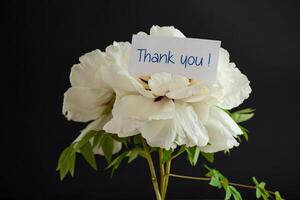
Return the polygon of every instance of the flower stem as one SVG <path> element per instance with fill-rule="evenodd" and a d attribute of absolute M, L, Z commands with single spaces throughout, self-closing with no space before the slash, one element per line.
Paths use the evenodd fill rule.
<path fill-rule="evenodd" d="M 160 174 L 160 190 L 162 197 L 163 200 L 164 198 L 163 193 L 165 189 L 164 190 L 165 184 L 164 186 L 165 178 L 165 166 L 163 160 L 163 149 L 160 148 L 159 151 L 159 158 Z"/>
<path fill-rule="evenodd" d="M 142 139 L 141 138 L 142 142 L 146 155 L 146 158 L 148 162 L 149 167 L 152 179 L 152 182 L 156 197 L 157 200 L 162 200 L 160 192 L 158 183 L 156 175 L 155 169 L 151 155 L 149 152 L 148 148 L 143 138 Z"/>
<path fill-rule="evenodd" d="M 210 181 L 210 178 L 206 177 L 199 177 L 187 176 L 174 174 L 168 173 L 166 175 L 173 177 L 181 178 L 186 179 L 198 180 L 203 181 Z M 252 189 L 256 189 L 256 186 L 241 184 L 232 182 L 228 182 L 228 184 L 233 186 L 245 188 Z M 269 193 L 274 194 L 276 193 L 272 191 L 268 191 Z"/>
<path fill-rule="evenodd" d="M 171 159 L 167 161 L 166 164 L 166 170 L 165 174 L 164 178 L 165 176 L 164 183 L 164 189 L 162 193 L 163 199 L 165 198 L 167 191 L 169 179 L 169 177 L 171 166 Z"/>

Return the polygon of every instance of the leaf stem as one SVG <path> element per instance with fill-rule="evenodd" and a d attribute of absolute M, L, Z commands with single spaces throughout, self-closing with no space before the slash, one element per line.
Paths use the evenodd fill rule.
<path fill-rule="evenodd" d="M 171 157 L 171 161 L 172 160 L 176 158 L 184 152 L 185 152 L 185 149 L 181 148 L 175 155 Z"/>
<path fill-rule="evenodd" d="M 186 179 L 198 180 L 203 181 L 210 181 L 210 178 L 206 177 L 198 177 L 188 176 L 173 174 L 169 173 L 166 175 L 173 177 L 181 178 Z M 241 184 L 232 182 L 228 182 L 228 184 L 233 186 L 245 188 L 252 189 L 256 189 L 256 186 Z M 268 189 L 268 192 L 274 195 L 275 193 L 276 192 L 270 191 Z"/>

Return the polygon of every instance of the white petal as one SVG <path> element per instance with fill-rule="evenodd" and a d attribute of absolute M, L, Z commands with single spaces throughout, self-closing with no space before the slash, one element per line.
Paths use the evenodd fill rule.
<path fill-rule="evenodd" d="M 227 51 L 221 48 L 220 53 L 218 68 L 217 79 L 218 84 L 222 87 L 223 91 L 223 96 L 218 105 L 220 107 L 224 109 L 231 109 L 241 104 L 244 100 L 248 98 L 250 93 L 251 93 L 251 89 L 249 85 L 250 83 L 246 76 L 240 72 L 241 71 L 237 68 L 236 68 L 234 63 L 229 63 L 229 55 Z"/>
<path fill-rule="evenodd" d="M 191 106 L 184 103 L 175 103 L 176 105 L 176 110 L 175 125 L 178 127 L 175 129 L 179 130 L 177 134 L 176 142 L 180 145 L 195 146 L 195 145 L 199 146 L 203 146 L 207 145 L 208 141 L 208 137 L 206 128 L 203 125 L 198 118 L 197 114 L 195 112 Z"/>
<path fill-rule="evenodd" d="M 193 108 L 199 119 L 202 123 L 203 124 L 205 124 L 207 122 L 209 115 L 209 110 L 211 105 L 204 102 L 197 102 L 192 104 Z"/>
<path fill-rule="evenodd" d="M 201 98 L 206 96 L 204 95 L 209 93 L 209 92 L 208 88 L 203 86 L 199 84 L 198 85 L 194 85 L 177 90 L 168 92 L 166 95 L 168 98 L 173 99 L 182 99 L 191 98 L 193 96 L 201 97 Z"/>
<path fill-rule="evenodd" d="M 129 74 L 128 69 L 128 65 L 130 54 L 131 45 L 127 42 L 125 43 L 119 42 L 121 43 L 114 42 L 114 44 L 106 48 L 106 51 L 109 62 L 110 63 L 101 68 L 102 79 L 109 85 L 115 89 L 118 89 L 130 92 L 137 92 L 145 96 L 150 98 L 154 98 L 154 96 L 151 92 L 146 90 L 141 83 L 140 83 L 133 77 Z"/>
<path fill-rule="evenodd" d="M 161 27 L 157 26 L 152 26 L 150 30 L 150 35 L 153 36 L 161 36 L 178 37 L 185 37 L 180 31 L 172 26 L 165 26 Z"/>
<path fill-rule="evenodd" d="M 106 132 L 111 133 L 118 134 L 119 137 L 126 137 L 135 135 L 139 134 L 138 129 L 140 126 L 140 122 L 127 118 L 123 118 L 119 116 L 116 116 L 107 123 L 105 125 L 103 128 Z"/>
<path fill-rule="evenodd" d="M 173 120 L 154 120 L 146 122 L 145 122 L 141 129 L 140 128 L 142 136 L 146 139 L 147 143 L 152 147 L 158 147 L 163 148 L 169 150 L 170 148 L 174 148 L 176 144 L 175 145 L 176 132 Z"/>
<path fill-rule="evenodd" d="M 88 53 L 84 55 L 79 58 L 80 62 L 79 64 L 76 64 L 72 67 L 70 75 L 70 81 L 72 86 L 78 86 L 94 88 L 109 88 L 107 84 L 104 83 L 101 77 L 101 72 L 100 70 L 101 66 L 105 65 L 106 61 L 104 53 L 99 50 L 95 50 L 93 51 Z"/>
<path fill-rule="evenodd" d="M 112 111 L 114 117 L 115 116 L 121 116 L 125 118 L 128 118 L 140 120 L 150 120 L 157 119 L 155 120 L 165 119 L 169 119 L 173 117 L 174 115 L 174 104 L 172 100 L 168 100 L 167 98 L 164 98 L 160 100 L 155 102 L 153 99 L 147 98 L 143 96 L 137 95 L 130 95 L 122 97 L 119 101 L 117 101 Z"/>
<path fill-rule="evenodd" d="M 242 134 L 241 130 L 235 122 L 229 117 L 227 113 L 220 109 L 216 107 L 211 107 L 210 112 L 210 114 L 207 122 L 205 125 L 208 131 L 209 139 L 209 145 L 206 146 L 201 148 L 202 151 L 210 153 L 226 150 L 233 148 L 235 146 L 237 147 L 239 144 L 234 137 L 235 136 Z"/>
<path fill-rule="evenodd" d="M 65 92 L 64 97 L 63 108 L 63 112 L 69 120 L 73 119 L 72 120 L 80 122 L 85 122 L 96 119 L 100 116 L 101 112 L 106 106 L 103 105 L 108 102 L 109 102 L 112 96 L 112 91 L 103 89 L 94 89 L 83 87 L 71 87 Z"/>
<path fill-rule="evenodd" d="M 210 111 L 209 118 L 212 118 L 216 119 L 221 122 L 228 132 L 232 134 L 231 135 L 235 136 L 244 134 L 238 125 L 226 112 L 221 109 L 217 107 L 211 107 Z"/>
<path fill-rule="evenodd" d="M 169 83 L 168 86 L 169 91 L 175 91 L 185 88 L 189 85 L 189 79 L 183 76 L 179 75 L 172 75 L 172 78 Z"/>
<path fill-rule="evenodd" d="M 149 87 L 154 94 L 158 96 L 164 96 L 169 90 L 169 82 L 171 81 L 172 77 L 173 76 L 169 73 L 163 72 L 161 73 L 157 73 L 153 74 L 149 80 L 148 81 Z"/>

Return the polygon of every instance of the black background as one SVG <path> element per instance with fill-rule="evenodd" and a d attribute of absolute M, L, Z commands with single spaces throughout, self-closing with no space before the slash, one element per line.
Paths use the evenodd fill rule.
<path fill-rule="evenodd" d="M 71 143 L 85 125 L 67 121 L 62 114 L 63 93 L 70 86 L 68 78 L 72 64 L 77 63 L 79 56 L 97 48 L 102 50 L 114 41 L 130 41 L 132 34 L 142 30 L 148 32 L 152 25 L 173 25 L 184 33 L 187 37 L 217 39 L 222 41 L 222 45 L 230 52 L 231 58 L 250 80 L 253 91 L 250 97 L 240 108 L 253 107 L 257 109 L 255 118 L 244 125 L 250 130 L 250 142 L 243 141 L 239 148 L 232 150 L 230 157 L 218 152 L 214 166 L 218 168 L 234 182 L 249 183 L 252 176 L 265 180 L 268 188 L 281 191 L 287 199 L 299 199 L 299 173 L 300 165 L 298 153 L 300 149 L 299 137 L 299 71 L 299 39 L 300 32 L 299 25 L 299 7 L 295 1 L 131 1 L 88 1 L 10 1 L 1 6 L 2 47 L 1 74 L 1 98 L 8 101 L 2 104 L 2 120 L 1 182 L 0 197 L 6 199 L 103 199 L 153 199 L 154 195 L 146 162 L 140 158 L 131 165 L 122 165 L 111 181 L 108 170 L 104 170 L 105 162 L 102 157 L 97 158 L 100 171 L 94 171 L 78 156 L 74 179 L 70 177 L 61 182 L 55 170 L 58 156 L 62 149 Z M 198 199 L 209 198 L 222 198 L 224 193 L 207 186 L 206 182 L 189 181 L 170 178 L 169 199 L 182 198 Z M 205 172 L 200 163 L 197 167 L 191 167 L 182 156 L 173 164 L 172 171 L 180 174 L 200 176 Z M 241 190 L 247 199 L 255 199 L 253 191 Z"/>

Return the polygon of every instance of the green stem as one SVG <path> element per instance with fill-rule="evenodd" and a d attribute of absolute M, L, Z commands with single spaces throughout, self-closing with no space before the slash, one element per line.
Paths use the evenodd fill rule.
<path fill-rule="evenodd" d="M 164 190 L 162 194 L 163 196 L 164 199 L 167 193 L 167 191 L 169 180 L 169 176 L 171 168 L 171 159 L 167 161 L 166 164 L 166 169 L 164 183 Z"/>
<path fill-rule="evenodd" d="M 173 177 L 181 178 L 186 179 L 198 180 L 203 181 L 210 181 L 211 179 L 207 177 L 199 177 L 187 176 L 174 174 L 168 173 L 166 175 Z M 256 189 L 256 186 L 241 184 L 232 182 L 228 182 L 228 184 L 233 186 L 245 188 L 252 189 Z M 269 193 L 274 195 L 275 193 L 276 192 L 270 191 L 268 191 Z"/>
<path fill-rule="evenodd" d="M 163 149 L 160 148 L 159 151 L 159 158 L 160 174 L 160 190 L 162 197 L 162 199 L 164 199 L 163 195 L 163 191 L 166 189 L 164 189 L 165 175 L 165 167 L 163 161 Z"/>
<path fill-rule="evenodd" d="M 141 138 L 146 155 L 146 159 L 147 159 L 151 175 L 152 179 L 152 182 L 156 197 L 157 200 L 162 200 L 157 179 L 155 169 L 151 155 L 149 152 L 148 148 L 143 138 Z"/>

